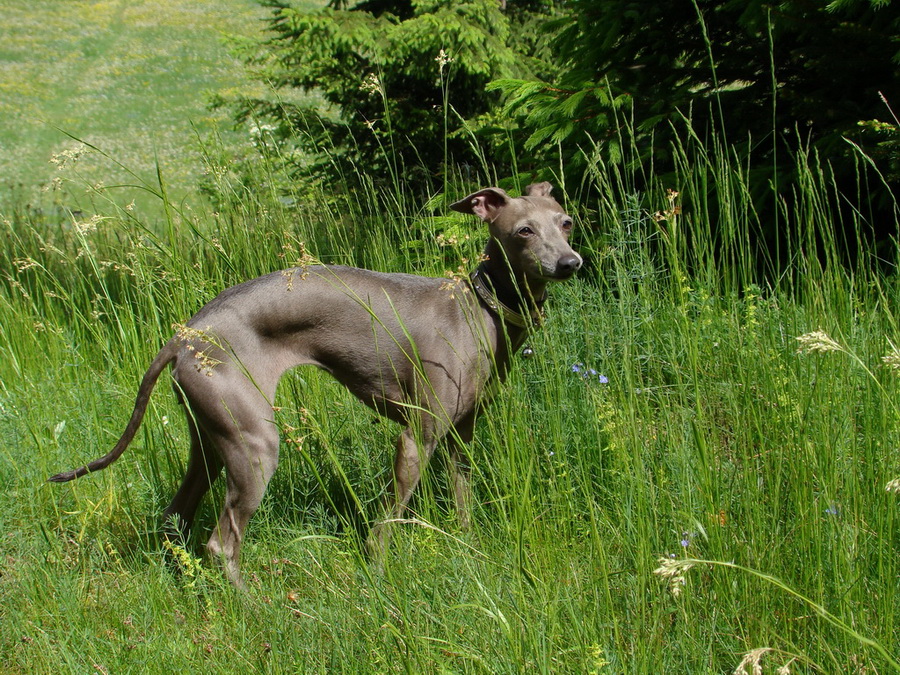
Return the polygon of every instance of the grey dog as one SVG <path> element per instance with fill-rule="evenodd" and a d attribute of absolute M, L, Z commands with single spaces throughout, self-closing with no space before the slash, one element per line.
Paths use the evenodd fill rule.
<path fill-rule="evenodd" d="M 365 404 L 405 427 L 398 439 L 394 468 L 394 489 L 387 508 L 387 517 L 372 528 L 366 546 L 376 553 L 383 552 L 387 544 L 386 524 L 402 514 L 438 441 L 448 439 L 454 499 L 463 528 L 469 524 L 468 470 L 461 458 L 461 445 L 471 441 L 476 410 L 489 396 L 491 378 L 504 379 L 510 358 L 540 319 L 548 282 L 571 278 L 583 261 L 568 243 L 573 221 L 550 195 L 553 186 L 542 183 L 529 186 L 524 197 L 513 198 L 497 187 L 483 189 L 450 206 L 456 211 L 476 215 L 487 223 L 490 235 L 483 258 L 468 280 L 452 280 L 395 273 L 388 274 L 341 266 L 314 265 L 277 272 L 226 289 L 199 311 L 157 354 L 142 380 L 131 418 L 118 442 L 108 454 L 80 468 L 53 476 L 49 481 L 64 482 L 106 467 L 120 457 L 137 432 L 157 378 L 170 362 L 177 396 L 185 406 L 192 445 L 185 477 L 164 515 L 186 535 L 201 499 L 225 467 L 227 486 L 223 510 L 206 547 L 214 559 L 220 559 L 231 582 L 241 588 L 240 549 L 246 526 L 259 505 L 279 459 L 279 431 L 272 418 L 275 389 L 284 371 L 305 363 L 326 370 Z"/>

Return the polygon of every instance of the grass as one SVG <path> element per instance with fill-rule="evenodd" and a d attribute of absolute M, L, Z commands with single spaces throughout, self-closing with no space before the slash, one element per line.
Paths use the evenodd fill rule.
<path fill-rule="evenodd" d="M 769 672 L 813 673 L 896 672 L 900 658 L 897 608 L 900 583 L 898 380 L 896 259 L 877 266 L 865 247 L 853 266 L 841 265 L 843 245 L 832 237 L 838 197 L 818 165 L 806 157 L 798 191 L 782 203 L 790 265 L 778 277 L 762 277 L 750 242 L 757 225 L 742 171 L 723 148 L 689 141 L 672 183 L 637 191 L 634 172 L 593 164 L 583 181 L 594 189 L 569 204 L 580 220 L 577 246 L 590 261 L 576 280 L 553 287 L 546 325 L 529 341 L 534 357 L 517 360 L 508 381 L 478 423 L 473 447 L 475 513 L 470 533 L 456 527 L 439 455 L 416 496 L 408 523 L 395 527 L 391 553 L 379 573 L 361 555 L 360 543 L 389 479 L 395 425 L 379 419 L 326 376 L 305 368 L 288 375 L 279 390 L 282 463 L 243 545 L 248 594 L 234 593 L 213 564 L 197 560 L 223 496 L 217 489 L 202 509 L 195 538 L 168 557 L 158 537 L 159 516 L 181 477 L 188 439 L 174 395 L 159 386 L 132 449 L 111 469 L 63 486 L 47 484 L 45 478 L 105 453 L 123 430 L 140 376 L 173 329 L 226 286 L 293 263 L 307 250 L 323 261 L 441 276 L 477 255 L 484 232 L 472 219 L 447 215 L 445 205 L 472 187 L 455 179 L 424 208 L 406 193 L 359 190 L 338 196 L 307 184 L 295 199 L 284 199 L 221 172 L 231 148 L 208 144 L 199 162 L 228 208 L 211 211 L 195 193 L 171 198 L 167 172 L 133 165 L 114 143 L 69 160 L 64 174 L 69 192 L 90 195 L 76 214 L 52 197 L 59 216 L 19 199 L 0 204 L 0 670 L 4 672 L 465 672 L 712 673 Z M 149 201 L 132 206 L 129 195 L 97 186 L 83 162 L 101 172 L 129 169 Z M 715 215 L 706 210 L 711 190 L 728 206 Z M 67 3 L 85 11 L 107 6 Z"/>
<path fill-rule="evenodd" d="M 287 264 L 301 255 L 300 241 L 321 259 L 441 276 L 478 251 L 481 229 L 467 220 L 437 221 L 457 234 L 460 248 L 438 245 L 430 215 L 420 211 L 374 216 L 384 195 L 358 194 L 338 208 L 289 210 L 285 202 L 229 184 L 242 208 L 224 214 L 168 204 L 169 223 L 155 229 L 113 200 L 104 212 L 57 229 L 26 209 L 5 214 L 0 293 L 0 454 L 2 553 L 0 663 L 9 672 L 238 671 L 443 672 L 731 672 L 760 658 L 766 672 L 886 672 L 897 669 L 898 495 L 886 489 L 900 474 L 897 446 L 897 285 L 864 261 L 854 270 L 820 262 L 840 253 L 829 235 L 829 189 L 811 168 L 800 199 L 785 208 L 795 228 L 793 267 L 776 283 L 755 285 L 756 260 L 745 252 L 753 212 L 735 189 L 727 238 L 709 241 L 697 192 L 704 185 L 733 190 L 741 176 L 697 147 L 686 151 L 676 195 L 659 188 L 641 198 L 618 169 L 598 166 L 591 177 L 601 197 L 583 207 L 581 247 L 592 263 L 578 280 L 554 287 L 547 326 L 530 341 L 535 357 L 517 363 L 506 386 L 478 424 L 474 448 L 476 511 L 472 533 L 456 530 L 439 458 L 415 501 L 410 523 L 398 527 L 385 572 L 376 573 L 360 553 L 360 539 L 388 481 L 395 425 L 379 420 L 324 375 L 301 368 L 280 387 L 283 463 L 250 530 L 243 558 L 251 592 L 245 597 L 230 591 L 213 565 L 197 563 L 197 545 L 207 537 L 222 493 L 207 501 L 195 540 L 168 565 L 157 535 L 158 517 L 182 473 L 187 435 L 173 397 L 160 386 L 135 445 L 113 469 L 65 486 L 47 485 L 45 477 L 104 453 L 121 431 L 140 375 L 175 323 L 182 321 L 224 286 Z M 368 247 L 344 246 L 356 227 L 371 234 Z M 399 231 L 423 240 L 416 250 L 396 245 Z"/>
<path fill-rule="evenodd" d="M 4 20 L 0 30 L 0 115 L 5 121 L 0 130 L 0 204 L 38 199 L 40 186 L 51 187 L 60 174 L 50 159 L 78 146 L 67 133 L 100 147 L 130 170 L 126 171 L 95 156 L 85 157 L 78 167 L 83 185 L 133 184 L 132 171 L 148 181 L 160 167 L 178 199 L 192 191 L 205 168 L 197 153 L 182 150 L 217 128 L 227 135 L 230 126 L 224 113 L 210 110 L 207 105 L 210 94 L 256 93 L 241 62 L 228 56 L 227 42 L 256 34 L 267 11 L 254 0 L 197 3 L 181 0 L 154 2 L 59 0 L 36 7 L 25 0 L 4 1 Z M 65 194 L 61 199 L 71 209 L 91 208 L 83 190 Z M 137 197 L 139 204 L 153 205 L 152 200 L 142 200 L 143 192 L 124 190 L 120 197 L 124 204 Z M 237 153 L 241 152 L 239 137 L 228 135 Z"/>

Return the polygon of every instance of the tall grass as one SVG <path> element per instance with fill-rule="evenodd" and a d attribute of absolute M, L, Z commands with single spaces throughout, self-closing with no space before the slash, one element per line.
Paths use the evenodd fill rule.
<path fill-rule="evenodd" d="M 293 263 L 308 253 L 324 261 L 442 276 L 475 257 L 485 234 L 476 223 L 446 217 L 440 205 L 471 188 L 455 178 L 428 205 L 417 202 L 401 188 L 358 190 L 342 197 L 307 187 L 290 198 L 234 180 L 214 143 L 204 153 L 223 208 L 167 202 L 164 176 L 145 188 L 162 200 L 161 216 L 131 210 L 102 189 L 95 194 L 96 212 L 74 215 L 47 205 L 3 213 L 0 261 L 0 493 L 0 668 L 12 672 L 160 672 L 164 671 L 721 673 L 786 668 L 793 673 L 886 672 L 898 669 L 897 604 L 900 544 L 895 523 L 900 495 L 887 489 L 898 476 L 897 283 L 862 252 L 855 267 L 846 267 L 833 222 L 838 197 L 814 159 L 799 157 L 804 179 L 781 203 L 790 264 L 781 276 L 764 277 L 752 241 L 758 227 L 742 166 L 726 147 L 685 140 L 671 184 L 648 183 L 649 168 L 593 165 L 583 180 L 593 196 L 569 205 L 581 218 L 578 243 L 591 262 L 578 279 L 553 288 L 546 326 L 529 340 L 535 357 L 518 361 L 505 386 L 479 420 L 471 454 L 476 502 L 472 532 L 457 530 L 439 457 L 434 461 L 405 525 L 398 525 L 383 572 L 370 567 L 358 545 L 388 483 L 395 425 L 381 420 L 321 373 L 302 369 L 287 377 L 279 391 L 283 462 L 247 537 L 243 564 L 251 590 L 245 597 L 229 589 L 213 565 L 196 561 L 222 497 L 215 491 L 198 518 L 201 532 L 168 562 L 156 534 L 159 514 L 181 478 L 188 438 L 173 396 L 159 386 L 134 447 L 112 469 L 64 486 L 46 485 L 44 478 L 104 453 L 123 429 L 142 370 L 172 329 L 226 286 Z M 710 223 L 710 193 L 721 206 Z"/>

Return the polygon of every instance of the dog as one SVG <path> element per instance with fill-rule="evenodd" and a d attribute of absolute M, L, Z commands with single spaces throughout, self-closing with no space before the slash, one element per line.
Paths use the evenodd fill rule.
<path fill-rule="evenodd" d="M 524 196 L 513 198 L 500 188 L 487 187 L 451 205 L 455 211 L 475 215 L 487 224 L 489 235 L 482 259 L 468 280 L 452 280 L 328 265 L 311 265 L 272 273 L 225 290 L 201 309 L 159 350 L 142 379 L 131 418 L 118 442 L 108 454 L 80 468 L 52 476 L 49 481 L 65 482 L 107 467 L 123 454 L 141 424 L 153 386 L 170 362 L 176 394 L 185 407 L 192 446 L 185 477 L 163 516 L 183 537 L 189 530 L 200 502 L 224 467 L 227 485 L 222 513 L 206 547 L 213 558 L 221 561 L 227 578 L 237 587 L 244 587 L 240 571 L 240 550 L 246 527 L 261 501 L 279 458 L 279 431 L 272 418 L 276 387 L 284 371 L 305 363 L 324 369 L 369 407 L 404 426 L 398 440 L 393 470 L 394 486 L 384 518 L 371 529 L 366 547 L 376 555 L 385 552 L 388 541 L 386 525 L 402 514 L 438 442 L 447 438 L 455 504 L 463 527 L 469 524 L 468 469 L 462 459 L 463 446 L 471 440 L 476 412 L 489 397 L 493 380 L 504 380 L 512 354 L 518 350 L 529 331 L 540 324 L 548 283 L 571 278 L 583 263 L 568 241 L 574 221 L 551 195 L 552 186 L 547 182 L 529 185 Z"/>

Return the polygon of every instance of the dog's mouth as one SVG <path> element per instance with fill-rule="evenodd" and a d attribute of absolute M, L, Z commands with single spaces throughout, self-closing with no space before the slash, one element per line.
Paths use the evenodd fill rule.
<path fill-rule="evenodd" d="M 524 261 L 523 270 L 525 277 L 538 281 L 545 282 L 564 281 L 571 278 L 583 265 L 583 261 L 580 256 L 573 252 L 554 259 L 543 259 L 534 254 Z"/>

